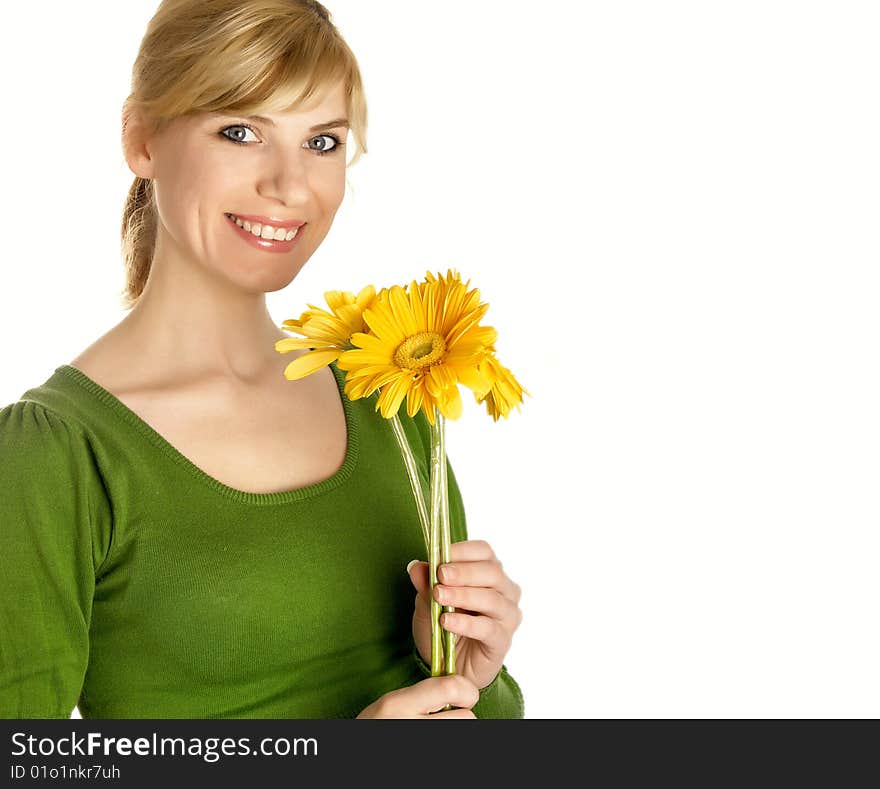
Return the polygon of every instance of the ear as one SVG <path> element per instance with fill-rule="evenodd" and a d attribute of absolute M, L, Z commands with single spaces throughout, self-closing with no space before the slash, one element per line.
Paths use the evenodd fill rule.
<path fill-rule="evenodd" d="M 142 178 L 151 179 L 155 177 L 153 160 L 150 151 L 151 143 L 146 122 L 138 111 L 124 107 L 122 114 L 122 150 L 128 166 L 132 173 Z"/>

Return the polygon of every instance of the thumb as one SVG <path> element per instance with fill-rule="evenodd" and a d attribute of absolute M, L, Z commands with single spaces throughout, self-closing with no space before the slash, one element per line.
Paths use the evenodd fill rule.
<path fill-rule="evenodd" d="M 429 566 L 428 562 L 416 560 L 412 560 L 407 566 L 407 572 L 420 597 L 430 602 L 429 576 Z"/>

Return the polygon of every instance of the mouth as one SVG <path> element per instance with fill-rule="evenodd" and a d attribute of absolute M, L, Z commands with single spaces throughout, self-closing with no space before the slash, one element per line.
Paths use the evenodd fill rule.
<path fill-rule="evenodd" d="M 290 221 L 280 222 L 276 225 L 262 223 L 258 221 L 252 221 L 247 215 L 243 216 L 227 213 L 225 215 L 230 225 L 240 238 L 255 247 L 264 251 L 275 252 L 287 252 L 292 250 L 303 233 L 306 223 L 294 220 Z"/>

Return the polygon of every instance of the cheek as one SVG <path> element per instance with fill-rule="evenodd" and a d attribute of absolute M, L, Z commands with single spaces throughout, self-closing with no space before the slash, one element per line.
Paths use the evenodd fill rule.
<path fill-rule="evenodd" d="M 228 194 L 232 180 L 224 177 L 224 172 L 219 168 L 210 166 L 210 161 L 190 159 L 189 161 L 181 160 L 177 170 L 169 170 L 163 181 L 157 181 L 157 200 L 163 221 L 170 232 L 182 242 L 187 235 L 192 243 L 199 243 L 203 234 L 218 227 L 224 211 L 231 210 L 231 206 L 223 204 L 224 195 Z"/>
<path fill-rule="evenodd" d="M 198 197 L 187 186 L 185 182 L 167 182 L 156 185 L 156 197 L 160 218 L 170 235 L 180 243 L 192 243 L 191 237 L 194 233 L 198 234 L 199 210 Z"/>
<path fill-rule="evenodd" d="M 314 182 L 313 188 L 323 209 L 332 216 L 338 208 L 344 198 L 346 185 L 345 180 L 346 172 L 343 166 L 324 174 Z"/>

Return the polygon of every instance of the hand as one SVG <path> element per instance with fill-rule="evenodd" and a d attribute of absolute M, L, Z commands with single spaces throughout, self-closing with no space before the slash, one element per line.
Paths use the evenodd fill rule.
<path fill-rule="evenodd" d="M 461 676 L 452 675 L 427 678 L 407 687 L 398 689 L 385 694 L 362 711 L 357 717 L 358 719 L 377 718 L 435 719 L 476 719 L 475 715 L 470 709 L 479 699 L 479 691 L 471 681 Z M 440 712 L 446 704 L 450 704 L 460 708 Z"/>
<path fill-rule="evenodd" d="M 434 597 L 440 604 L 455 606 L 456 612 L 441 614 L 441 627 L 455 634 L 455 671 L 472 681 L 478 689 L 488 686 L 495 678 L 511 645 L 513 634 L 522 621 L 522 613 L 518 606 L 522 589 L 503 572 L 502 565 L 487 542 L 480 540 L 453 542 L 450 547 L 451 563 L 438 565 L 438 582 L 434 590 Z M 413 636 L 419 653 L 426 664 L 431 665 L 431 647 L 429 563 L 421 561 L 410 565 L 409 575 L 417 591 L 413 621 Z"/>

